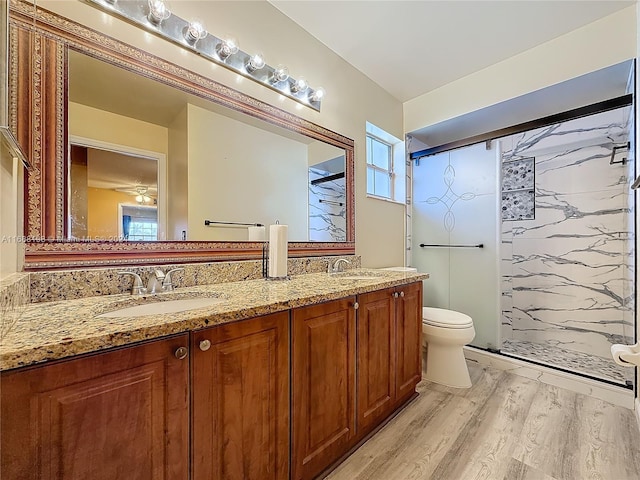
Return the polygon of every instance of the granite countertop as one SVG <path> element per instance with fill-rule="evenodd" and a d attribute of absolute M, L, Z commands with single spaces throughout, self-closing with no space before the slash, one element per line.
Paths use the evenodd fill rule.
<path fill-rule="evenodd" d="M 196 286 L 139 298 L 126 294 L 100 296 L 54 302 L 29 304 L 21 309 L 19 317 L 9 332 L 5 334 L 0 343 L 0 370 L 6 370 L 96 351 L 254 317 L 426 279 L 428 274 L 379 270 L 358 269 L 345 271 L 343 275 L 357 275 L 371 278 L 352 280 L 329 276 L 325 273 L 299 275 L 283 281 L 255 280 Z M 186 298 L 214 296 L 225 301 L 207 307 L 175 313 L 149 315 L 125 318 L 121 317 L 104 318 L 98 315 L 138 304 Z"/>

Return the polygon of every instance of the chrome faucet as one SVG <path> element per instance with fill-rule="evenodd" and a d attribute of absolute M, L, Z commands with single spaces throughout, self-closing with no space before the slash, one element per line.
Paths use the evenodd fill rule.
<path fill-rule="evenodd" d="M 184 270 L 183 268 L 176 268 L 171 270 L 170 270 L 165 274 L 159 269 L 155 269 L 150 277 L 146 289 L 143 285 L 143 282 L 138 274 L 126 271 L 117 272 L 120 274 L 133 276 L 134 280 L 131 292 L 132 295 L 139 296 L 147 294 L 156 294 L 156 293 L 173 291 L 174 287 L 172 279 L 172 275 L 174 272 Z"/>
<path fill-rule="evenodd" d="M 350 263 L 348 260 L 341 258 L 339 259 L 338 259 L 333 263 L 333 267 L 331 267 L 331 262 L 329 262 L 328 267 L 328 272 L 329 274 L 333 274 L 338 273 L 344 271 L 343 267 L 341 267 L 341 264 L 349 265 Z"/>

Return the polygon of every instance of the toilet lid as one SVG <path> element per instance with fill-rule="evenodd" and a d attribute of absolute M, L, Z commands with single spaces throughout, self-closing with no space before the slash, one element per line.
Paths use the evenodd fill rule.
<path fill-rule="evenodd" d="M 463 313 L 451 310 L 429 307 L 423 307 L 423 323 L 429 325 L 445 328 L 452 328 L 459 329 L 471 327 L 473 326 L 472 318 Z"/>

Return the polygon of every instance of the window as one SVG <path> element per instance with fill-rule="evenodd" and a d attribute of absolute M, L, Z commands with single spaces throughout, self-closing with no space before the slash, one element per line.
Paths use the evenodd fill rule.
<path fill-rule="evenodd" d="M 367 189 L 367 195 L 380 199 L 402 203 L 406 203 L 406 158 L 404 142 L 371 123 L 367 122 L 366 127 Z"/>
<path fill-rule="evenodd" d="M 153 241 L 157 240 L 157 224 L 155 220 L 149 219 L 144 219 L 136 218 L 131 221 L 129 228 L 129 234 L 127 240 L 132 241 Z"/>
<path fill-rule="evenodd" d="M 393 171 L 393 167 L 392 146 L 379 138 L 367 133 L 367 193 L 371 195 L 392 199 Z"/>
<path fill-rule="evenodd" d="M 157 207 L 153 206 L 131 205 L 119 204 L 120 225 L 119 228 L 120 237 L 127 241 L 154 241 L 158 239 Z"/>

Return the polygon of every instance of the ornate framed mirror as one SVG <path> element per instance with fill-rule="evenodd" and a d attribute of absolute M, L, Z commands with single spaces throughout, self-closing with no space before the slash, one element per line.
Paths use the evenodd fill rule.
<path fill-rule="evenodd" d="M 267 225 L 278 220 L 296 227 L 289 239 L 290 257 L 355 254 L 354 141 L 348 138 L 94 30 L 20 0 L 10 0 L 10 127 L 32 164 L 25 184 L 25 270 L 152 263 L 196 262 L 260 258 L 264 243 L 249 238 L 247 225 Z M 149 144 L 140 145 L 121 139 L 104 136 L 118 129 L 140 132 L 142 123 L 158 133 Z M 116 219 L 98 228 L 94 219 L 107 217 L 95 209 L 97 193 L 121 196 L 107 211 Z M 132 235 L 131 224 L 155 223 L 154 227 Z M 148 175 L 148 166 L 156 165 L 157 173 Z M 110 117 L 118 127 L 105 127 Z"/>

